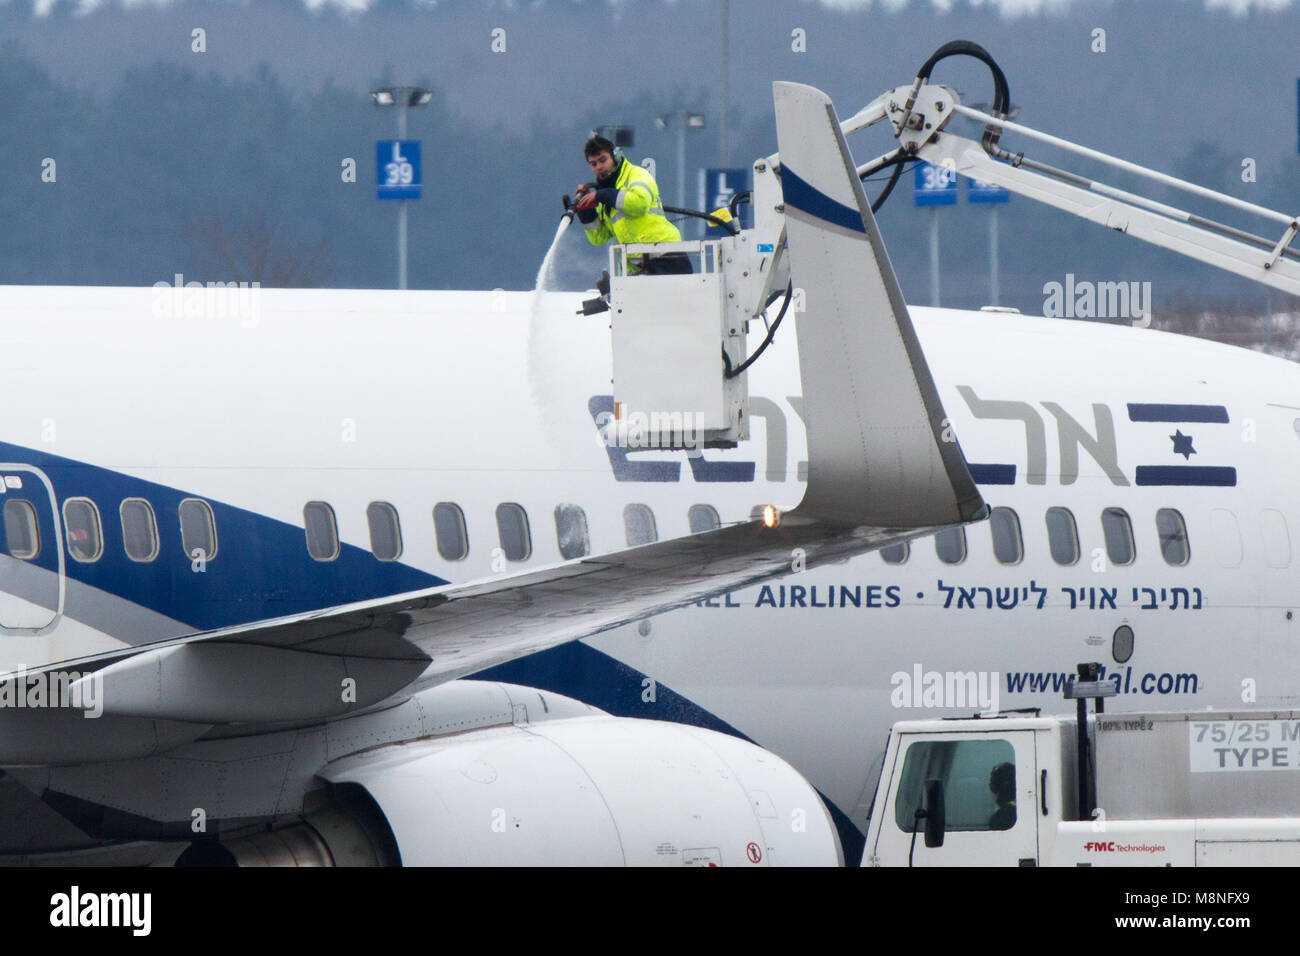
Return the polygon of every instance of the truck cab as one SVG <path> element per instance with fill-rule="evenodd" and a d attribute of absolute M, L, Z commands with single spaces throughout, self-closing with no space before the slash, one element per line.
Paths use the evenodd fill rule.
<path fill-rule="evenodd" d="M 1300 711 L 1200 711 L 1039 717 L 1013 714 L 984 718 L 902 721 L 892 728 L 868 824 L 863 866 L 1152 866 L 1300 865 Z"/>
<path fill-rule="evenodd" d="M 1073 729 L 1051 718 L 1015 715 L 986 719 L 904 721 L 893 726 L 864 847 L 864 865 L 943 866 L 1035 866 L 1041 863 L 1041 848 L 1050 845 L 1064 809 L 1067 820 L 1073 813 L 1074 774 L 1065 779 L 1061 768 L 1070 766 L 1061 754 L 1062 736 Z M 936 810 L 926 806 L 927 780 L 941 783 L 943 810 L 941 846 L 925 846 L 925 814 Z"/>

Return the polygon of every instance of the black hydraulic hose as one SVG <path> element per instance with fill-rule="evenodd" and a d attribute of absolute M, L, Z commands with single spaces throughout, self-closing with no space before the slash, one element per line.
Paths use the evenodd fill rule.
<path fill-rule="evenodd" d="M 890 177 L 878 198 L 871 205 L 871 210 L 873 214 L 878 212 L 887 200 L 895 186 L 899 180 L 904 169 L 905 161 L 901 158 L 894 162 L 894 169 Z"/>
<path fill-rule="evenodd" d="M 944 44 L 935 50 L 919 70 L 916 77 L 923 82 L 928 82 L 934 67 L 942 60 L 951 56 L 964 55 L 971 56 L 985 63 L 990 69 L 993 75 L 995 86 L 995 95 L 993 105 L 993 112 L 1004 115 L 1010 108 L 1009 86 L 1003 71 L 990 54 L 982 47 L 970 41 L 956 40 Z"/>
<path fill-rule="evenodd" d="M 724 377 L 729 380 L 743 373 L 753 364 L 771 343 L 778 328 L 789 306 L 793 292 L 792 280 L 787 286 L 783 303 L 777 317 L 772 323 L 764 340 L 751 356 L 740 365 L 733 369 L 725 348 L 721 349 L 724 366 Z"/>
<path fill-rule="evenodd" d="M 990 54 L 982 47 L 970 41 L 957 40 L 942 44 L 927 60 L 918 72 L 912 94 L 908 99 L 906 107 L 909 113 L 914 102 L 915 93 L 922 83 L 929 81 L 933 69 L 937 63 L 946 58 L 961 55 L 970 56 L 986 64 L 993 75 L 995 90 L 991 113 L 998 118 L 1006 118 L 1011 107 L 1008 81 L 1003 71 Z M 999 127 L 988 125 L 981 142 L 987 152 L 994 153 L 1001 131 Z"/>
<path fill-rule="evenodd" d="M 721 227 L 727 230 L 729 234 L 736 235 L 738 231 L 734 223 L 725 221 L 707 213 L 689 209 L 664 205 L 663 208 L 664 212 L 676 215 L 684 215 L 702 219 L 710 223 Z"/>
<path fill-rule="evenodd" d="M 741 202 L 752 202 L 752 192 L 748 190 L 734 194 L 728 205 L 728 212 L 734 219 L 737 215 L 736 208 Z"/>

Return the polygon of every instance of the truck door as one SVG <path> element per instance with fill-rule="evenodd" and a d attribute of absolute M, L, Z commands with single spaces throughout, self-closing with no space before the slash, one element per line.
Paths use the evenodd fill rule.
<path fill-rule="evenodd" d="M 1035 793 L 1037 773 L 1033 731 L 904 734 L 901 738 L 890 783 L 890 799 L 886 802 L 874 853 L 880 864 L 907 866 L 914 825 L 918 831 L 911 862 L 915 866 L 992 866 L 1038 865 L 1038 849 Z M 926 780 L 942 780 L 947 814 L 942 847 L 926 848 L 922 824 L 916 822 L 915 812 L 922 804 Z"/>
<path fill-rule="evenodd" d="M 53 487 L 45 473 L 28 465 L 0 463 L 0 634 L 45 634 L 56 626 L 63 609 L 64 590 L 64 568 L 60 524 Z"/>

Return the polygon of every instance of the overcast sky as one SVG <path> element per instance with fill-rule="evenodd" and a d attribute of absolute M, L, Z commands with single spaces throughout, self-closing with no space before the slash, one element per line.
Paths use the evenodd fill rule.
<path fill-rule="evenodd" d="M 646 90 L 661 92 L 666 108 L 708 89 L 715 112 L 721 84 L 721 0 L 650 0 L 516 3 L 422 2 L 415 0 L 2 0 L 0 32 L 67 82 L 89 92 L 109 86 L 124 68 L 163 59 L 223 75 L 246 74 L 263 60 L 289 85 L 312 90 L 328 82 L 362 93 L 383 75 L 438 84 L 456 108 L 478 118 L 513 125 L 579 111 L 588 104 Z M 826 89 L 840 106 L 864 103 L 884 87 L 906 82 L 929 52 L 949 38 L 969 38 L 988 47 L 1011 77 L 1013 94 L 1039 125 L 1146 156 L 1159 152 L 1143 131 L 1152 122 L 1156 139 L 1218 139 L 1235 130 L 1246 150 L 1295 143 L 1295 77 L 1300 74 L 1300 7 L 1288 0 L 1152 0 L 1118 3 L 1054 0 L 833 0 L 783 3 L 731 0 L 731 101 L 744 117 L 769 114 L 771 79 L 808 81 Z M 941 78 L 986 96 L 986 79 L 975 66 L 949 65 Z M 1107 52 L 1091 53 L 1091 30 L 1106 29 Z M 206 53 L 191 52 L 191 30 L 206 30 Z M 504 29 L 506 53 L 492 53 L 492 30 Z M 805 30 L 806 53 L 792 50 L 795 29 Z"/>
<path fill-rule="evenodd" d="M 165 63 L 225 79 L 254 77 L 260 68 L 303 97 L 329 86 L 357 96 L 357 150 L 364 158 L 377 116 L 365 93 L 380 82 L 431 85 L 481 133 L 461 145 L 466 155 L 481 155 L 507 141 L 531 142 L 538 124 L 564 133 L 600 122 L 637 124 L 635 159 L 657 153 L 661 183 L 671 183 L 672 136 L 655 133 L 653 113 L 683 108 L 705 113 L 707 130 L 692 137 L 689 167 L 718 164 L 724 87 L 731 119 L 729 165 L 742 166 L 774 148 L 770 90 L 773 79 L 804 81 L 826 90 L 846 116 L 889 87 L 910 82 L 921 62 L 941 43 L 958 37 L 982 43 L 1004 67 L 1022 122 L 1169 172 L 1209 156 L 1218 164 L 1200 171 L 1239 196 L 1300 208 L 1296 85 L 1300 72 L 1300 3 L 1287 0 L 799 0 L 649 0 L 511 3 L 429 2 L 406 0 L 0 0 L 0 51 L 31 58 L 79 97 L 106 100 L 130 68 Z M 438 230 L 435 217 L 457 203 L 478 203 L 492 213 L 496 243 L 518 239 L 527 262 L 541 261 L 559 201 L 584 172 L 575 141 L 572 154 L 512 155 L 510 167 L 544 194 L 523 224 L 516 209 L 493 209 L 491 195 L 461 196 L 455 183 L 431 182 L 441 207 L 425 202 L 412 229 Z M 971 104 L 991 99 L 991 83 L 983 65 L 949 60 L 933 77 L 958 89 Z M 921 221 L 902 189 L 881 218 L 895 244 L 924 242 Z M 1006 255 L 1014 258 L 1017 238 L 1030 242 L 1028 204 L 1019 201 L 1007 213 Z M 1097 230 L 1088 245 L 1122 263 L 1134 244 Z M 979 273 L 985 266 L 956 240 L 963 210 L 954 213 L 951 264 Z M 923 288 L 922 258 L 897 251 L 900 273 L 914 288 Z M 1051 227 L 1031 242 L 1072 242 L 1071 223 Z M 128 138 L 150 112 L 135 93 L 125 131 Z M 1238 166 L 1247 156 L 1258 161 L 1259 182 L 1241 183 Z M 865 156 L 882 152 L 888 141 L 862 143 L 850 145 Z M 429 138 L 418 110 L 411 114 L 410 136 Z M 723 9 L 729 9 L 729 70 L 722 40 Z M 1042 267 L 1049 279 L 1072 267 L 1053 260 Z M 1031 274 L 1024 288 L 1037 290 L 1045 279 Z M 195 30 L 202 30 L 204 50 L 195 51 Z M 234 127 L 218 134 L 240 138 L 246 132 Z"/>

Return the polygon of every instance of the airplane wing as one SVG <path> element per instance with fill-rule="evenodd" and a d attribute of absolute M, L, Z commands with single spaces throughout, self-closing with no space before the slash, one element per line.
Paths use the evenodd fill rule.
<path fill-rule="evenodd" d="M 778 82 L 774 90 L 792 280 L 807 296 L 797 329 L 808 438 L 808 485 L 803 502 L 773 529 L 757 521 L 539 569 L 208 632 L 133 650 L 83 680 L 102 680 L 106 714 L 209 723 L 314 719 L 342 714 L 384 699 L 414 682 L 437 683 L 766 579 L 868 551 L 984 515 L 986 510 L 947 421 L 829 98 L 811 87 Z"/>
<path fill-rule="evenodd" d="M 333 608 L 189 636 L 137 651 L 99 670 L 105 714 L 212 723 L 301 719 L 339 715 L 381 700 L 419 679 L 422 685 L 450 680 L 519 657 L 786 573 L 796 564 L 809 568 L 899 540 L 898 532 L 830 525 L 788 515 L 776 529 L 751 522 L 532 571 Z"/>

